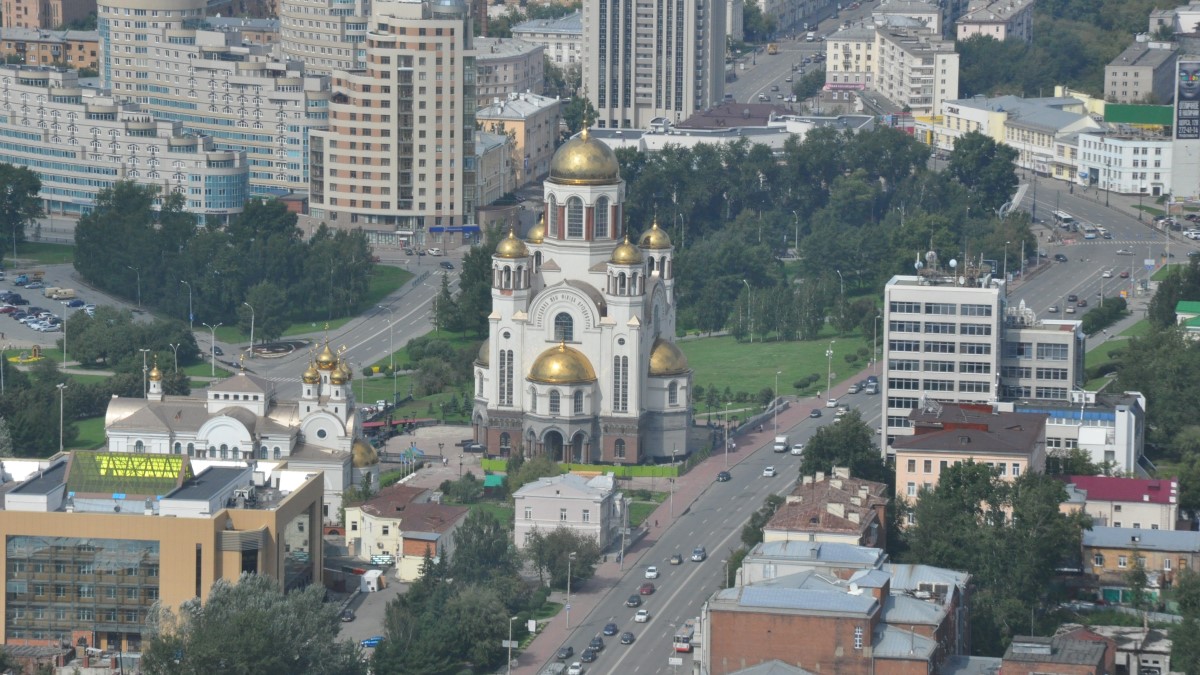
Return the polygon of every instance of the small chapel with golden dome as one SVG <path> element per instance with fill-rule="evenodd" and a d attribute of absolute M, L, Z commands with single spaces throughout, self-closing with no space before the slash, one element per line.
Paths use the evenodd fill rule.
<path fill-rule="evenodd" d="M 511 231 L 499 244 L 492 260 L 492 309 L 488 336 L 476 359 L 473 422 L 476 441 L 503 455 L 519 452 L 527 457 L 544 454 L 560 462 L 634 464 L 686 455 L 690 425 L 692 373 L 685 356 L 675 344 L 674 251 L 669 235 L 654 222 L 631 235 L 623 215 L 625 188 L 614 151 L 585 130 L 556 151 L 544 189 L 545 214 L 522 241 Z"/>
<path fill-rule="evenodd" d="M 343 490 L 368 480 L 378 486 L 378 454 L 370 443 L 361 438 L 361 415 L 353 393 L 350 363 L 331 348 L 327 337 L 321 350 L 310 360 L 293 385 L 282 385 L 243 371 L 186 396 L 166 395 L 162 389 L 163 374 L 156 363 L 148 373 L 147 398 L 112 397 L 104 419 L 109 452 L 188 455 L 194 466 L 209 463 L 219 465 L 286 463 L 288 469 L 322 471 L 325 477 L 323 516 L 327 523 L 337 522 Z"/>

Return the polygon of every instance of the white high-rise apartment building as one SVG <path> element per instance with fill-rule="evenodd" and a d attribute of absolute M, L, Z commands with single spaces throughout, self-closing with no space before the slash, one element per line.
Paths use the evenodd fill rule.
<path fill-rule="evenodd" d="M 475 227 L 476 187 L 475 121 L 476 101 L 475 63 L 468 6 L 460 0 L 439 0 L 435 2 L 376 2 L 366 45 L 366 70 L 334 73 L 331 88 L 329 129 L 313 133 L 311 215 L 334 226 L 385 230 L 422 243 L 430 233 L 436 242 L 442 234 L 472 231 Z"/>
<path fill-rule="evenodd" d="M 365 60 L 365 42 L 371 10 L 371 0 L 283 0 L 279 7 L 280 29 L 280 43 L 285 59 L 304 62 L 308 73 L 329 75 L 338 70 L 363 69 Z"/>
<path fill-rule="evenodd" d="M 602 128 L 647 128 L 651 120 L 658 117 L 677 123 L 721 101 L 723 96 L 725 41 L 725 0 L 594 0 L 584 4 L 583 32 L 584 38 L 583 78 L 585 93 L 597 110 L 596 125 Z"/>
<path fill-rule="evenodd" d="M 206 0 L 99 0 L 97 26 L 101 43 L 101 77 L 116 98 L 136 102 L 157 118 L 181 122 L 185 131 L 212 136 L 218 149 L 245 150 L 250 170 L 250 192 L 255 195 L 277 195 L 308 191 L 308 132 L 327 125 L 328 85 L 324 78 L 306 74 L 301 63 L 281 63 L 272 58 L 269 46 L 244 44 L 238 31 L 202 30 Z"/>
<path fill-rule="evenodd" d="M 1034 312 L 1022 306 L 1008 308 L 1003 283 L 977 268 L 936 268 L 936 258 L 916 276 L 895 276 L 885 285 L 883 318 L 880 338 L 883 348 L 880 384 L 884 449 L 898 436 L 911 435 L 909 415 L 923 398 L 949 403 L 991 405 L 1000 400 L 1069 402 L 1072 391 L 1081 387 L 1086 339 L 1077 320 L 1039 320 Z"/>

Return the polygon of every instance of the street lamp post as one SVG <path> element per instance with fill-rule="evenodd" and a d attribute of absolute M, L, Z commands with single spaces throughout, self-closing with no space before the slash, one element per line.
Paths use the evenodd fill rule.
<path fill-rule="evenodd" d="M 840 297 L 844 302 L 844 279 L 842 274 L 839 270 L 835 270 L 839 277 L 840 287 Z"/>
<path fill-rule="evenodd" d="M 826 352 L 827 360 L 827 390 L 826 388 L 827 397 L 831 396 L 832 365 L 832 357 L 834 353 L 833 348 L 835 341 L 831 340 L 828 348 Z"/>
<path fill-rule="evenodd" d="M 772 405 L 773 411 L 774 432 L 777 437 L 778 435 L 778 384 L 781 371 L 777 370 L 775 377 L 774 397 Z"/>
<path fill-rule="evenodd" d="M 512 637 L 513 631 L 513 622 L 520 617 L 514 616 L 509 618 L 508 627 L 508 650 L 507 671 L 508 675 L 511 675 L 512 671 L 512 651 L 513 641 Z"/>
<path fill-rule="evenodd" d="M 60 438 L 59 453 L 63 452 L 64 448 L 64 392 L 67 387 L 66 383 L 61 383 L 56 385 L 60 394 Z"/>
<path fill-rule="evenodd" d="M 396 383 L 394 363 L 394 309 L 381 305 L 377 306 L 389 312 L 389 343 L 390 347 L 389 356 L 389 366 L 392 374 L 393 384 L 393 394 L 392 405 L 396 405 Z"/>
<path fill-rule="evenodd" d="M 247 302 L 243 302 L 243 305 L 247 306 L 251 312 L 250 348 L 250 358 L 254 358 L 254 340 L 255 318 L 255 311 L 252 305 Z"/>
<path fill-rule="evenodd" d="M 180 280 L 180 282 L 188 287 L 189 309 L 189 329 L 194 330 L 193 298 L 191 284 L 185 280 Z"/>
<path fill-rule="evenodd" d="M 1004 256 L 1003 267 L 1002 269 L 1004 277 L 1006 296 L 1007 294 L 1008 277 L 1007 272 L 1007 264 L 1008 246 L 1010 245 L 1010 241 L 1005 241 Z"/>
<path fill-rule="evenodd" d="M 567 587 L 565 608 L 566 614 L 566 626 L 568 630 L 570 627 L 570 612 L 571 606 L 570 599 L 571 577 L 571 568 L 572 564 L 576 559 L 576 552 L 570 552 L 568 558 L 568 564 Z"/>
<path fill-rule="evenodd" d="M 172 343 L 167 346 L 172 348 L 174 356 L 174 372 L 178 372 L 178 360 L 177 362 L 178 349 L 181 345 L 181 343 L 178 344 Z"/>
<path fill-rule="evenodd" d="M 148 370 L 146 358 L 147 358 L 147 353 L 151 350 L 144 348 L 139 349 L 143 356 L 143 398 L 145 399 L 147 395 L 147 382 Z"/>
<path fill-rule="evenodd" d="M 729 469 L 729 458 L 730 444 L 728 422 L 729 402 L 725 401 L 725 412 L 723 430 L 723 440 L 725 447 L 725 468 Z"/>
<path fill-rule="evenodd" d="M 440 442 L 438 443 L 439 453 L 439 457 L 440 459 L 443 455 L 444 442 Z"/>
<path fill-rule="evenodd" d="M 743 283 L 747 289 L 747 310 L 746 314 L 747 324 L 749 328 L 750 342 L 753 343 L 753 330 L 752 307 L 752 290 L 747 280 L 743 279 Z"/>
<path fill-rule="evenodd" d="M 223 325 L 223 323 L 218 323 L 215 325 L 210 325 L 206 323 L 202 323 L 202 325 L 210 329 L 210 356 L 211 376 L 215 378 L 215 330 L 219 327 Z"/>
<path fill-rule="evenodd" d="M 877 315 L 873 322 L 874 331 L 872 359 L 873 372 L 878 373 L 878 354 L 879 350 L 878 345 L 878 325 L 882 315 Z"/>
<path fill-rule="evenodd" d="M 140 309 L 142 305 L 141 294 L 140 269 L 132 266 L 127 266 L 128 269 L 135 271 L 137 278 L 137 298 L 138 306 Z"/>
<path fill-rule="evenodd" d="M 460 452 L 459 461 L 459 470 L 458 475 L 461 480 L 462 475 L 463 465 L 463 456 Z"/>

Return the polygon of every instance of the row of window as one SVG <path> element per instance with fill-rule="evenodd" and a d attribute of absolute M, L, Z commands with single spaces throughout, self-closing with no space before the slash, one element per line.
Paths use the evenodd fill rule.
<path fill-rule="evenodd" d="M 988 317 L 993 315 L 993 305 L 964 303 L 960 305 L 955 303 L 947 303 L 892 301 L 889 304 L 889 313 L 948 315 L 977 316 Z"/>
<path fill-rule="evenodd" d="M 902 359 L 888 359 L 888 370 L 904 372 L 935 372 L 952 373 L 956 372 L 974 374 L 986 374 L 991 372 L 991 362 L 977 362 L 969 361 L 957 363 L 953 361 Z"/>
<path fill-rule="evenodd" d="M 945 341 L 928 341 L 893 339 L 888 341 L 888 349 L 892 352 L 916 352 L 937 353 L 959 353 L 973 355 L 987 355 L 992 353 L 992 345 L 988 343 L 960 343 Z"/>
<path fill-rule="evenodd" d="M 889 324 L 889 332 L 940 334 L 951 335 L 955 334 L 985 336 L 992 334 L 992 324 L 977 324 L 971 323 L 957 324 L 950 322 L 928 322 L 892 320 Z"/>
<path fill-rule="evenodd" d="M 960 381 L 956 384 L 954 380 L 905 378 L 888 378 L 888 386 L 890 390 L 903 391 L 951 392 L 956 390 L 960 392 L 977 393 L 990 393 L 990 383 L 985 381 Z"/>

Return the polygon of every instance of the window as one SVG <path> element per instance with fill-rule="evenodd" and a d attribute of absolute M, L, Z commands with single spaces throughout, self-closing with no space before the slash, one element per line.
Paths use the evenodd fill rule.
<path fill-rule="evenodd" d="M 923 473 L 932 473 L 932 460 L 927 459 L 923 461 Z"/>
<path fill-rule="evenodd" d="M 953 342 L 927 341 L 924 344 L 924 351 L 927 353 L 955 353 L 957 345 Z"/>
<path fill-rule="evenodd" d="M 906 488 L 906 492 L 907 496 L 911 497 L 915 497 L 917 493 L 917 490 L 915 482 L 908 482 Z"/>
<path fill-rule="evenodd" d="M 561 397 L 558 391 L 552 390 L 549 394 L 549 413 L 552 415 L 558 415 L 560 412 Z"/>
<path fill-rule="evenodd" d="M 921 342 L 914 340 L 889 340 L 888 345 L 889 351 L 906 352 L 916 352 L 920 351 Z"/>
<path fill-rule="evenodd" d="M 560 522 L 567 522 L 567 508 L 560 508 L 560 512 L 559 517 Z"/>
<path fill-rule="evenodd" d="M 1168 558 L 1163 558 L 1163 569 L 1168 571 L 1172 569 L 1172 561 Z"/>
<path fill-rule="evenodd" d="M 920 380 L 913 378 L 889 378 L 888 383 L 889 389 L 896 390 L 909 390 L 916 391 L 920 389 Z"/>
<path fill-rule="evenodd" d="M 971 343 L 965 342 L 960 344 L 960 351 L 962 354 L 975 355 L 990 355 L 992 352 L 992 348 L 990 344 L 986 343 Z"/>
<path fill-rule="evenodd" d="M 988 336 L 992 334 L 992 328 L 990 324 L 961 324 L 960 331 L 961 335 L 980 336 Z"/>
<path fill-rule="evenodd" d="M 1068 380 L 1068 370 L 1064 368 L 1036 368 L 1037 379 L 1058 380 Z"/>
<path fill-rule="evenodd" d="M 1064 400 L 1068 398 L 1068 390 L 1065 388 L 1051 387 L 1035 387 L 1035 398 L 1047 399 Z"/>
<path fill-rule="evenodd" d="M 953 303 L 925 303 L 925 314 L 942 315 L 957 315 L 957 306 Z"/>
<path fill-rule="evenodd" d="M 924 327 L 924 332 L 932 334 L 955 334 L 955 323 L 937 322 L 925 322 Z"/>
<path fill-rule="evenodd" d="M 992 305 L 972 304 L 961 304 L 960 309 L 961 315 L 966 316 L 973 316 L 988 317 L 992 316 Z"/>
<path fill-rule="evenodd" d="M 905 302 L 893 301 L 889 303 L 889 313 L 902 313 L 919 314 L 921 311 L 921 304 L 918 302 Z"/>
<path fill-rule="evenodd" d="M 907 462 L 907 470 L 910 472 L 916 472 L 916 459 L 908 459 Z"/>
<path fill-rule="evenodd" d="M 595 212 L 595 228 L 594 239 L 610 239 L 611 235 L 609 231 L 609 220 L 610 203 L 608 197 L 601 197 L 596 201 Z"/>
<path fill-rule="evenodd" d="M 1040 360 L 1053 360 L 1064 361 L 1068 359 L 1069 346 L 1065 344 L 1050 344 L 1038 343 L 1037 348 L 1037 358 Z"/>
<path fill-rule="evenodd" d="M 925 379 L 923 385 L 924 391 L 953 391 L 954 387 L 954 380 L 930 379 Z"/>
<path fill-rule="evenodd" d="M 1033 357 L 1033 343 L 1027 342 L 1004 342 L 1004 357 L 1009 358 L 1029 359 Z"/>
<path fill-rule="evenodd" d="M 679 390 L 678 383 L 673 381 L 668 385 L 668 404 L 671 406 L 678 406 L 678 398 Z"/>
<path fill-rule="evenodd" d="M 614 372 L 613 387 L 614 411 L 619 412 L 627 412 L 628 406 L 629 369 L 627 356 L 614 356 Z"/>
<path fill-rule="evenodd" d="M 1021 465 L 1018 463 L 1011 463 L 1011 473 L 1014 478 L 1020 476 L 1021 472 Z"/>
<path fill-rule="evenodd" d="M 524 520 L 532 520 L 532 507 L 526 506 L 524 509 Z"/>
<path fill-rule="evenodd" d="M 574 392 L 573 397 L 573 414 L 580 415 L 584 413 L 584 396 L 583 391 L 579 390 Z"/>
<path fill-rule="evenodd" d="M 572 239 L 584 239 L 584 211 L 582 198 L 577 197 L 572 197 L 567 200 L 567 238 Z"/>
<path fill-rule="evenodd" d="M 561 342 L 573 342 L 573 319 L 569 313 L 565 312 L 561 312 L 554 317 L 554 340 Z"/>
<path fill-rule="evenodd" d="M 501 349 L 499 352 L 499 366 L 498 370 L 499 378 L 499 404 L 503 406 L 513 406 L 514 357 L 513 350 L 509 349 Z"/>
<path fill-rule="evenodd" d="M 923 362 L 923 368 L 925 372 L 941 372 L 952 373 L 955 369 L 955 364 L 951 361 L 927 360 Z"/>
<path fill-rule="evenodd" d="M 966 381 L 959 382 L 959 391 L 967 393 L 990 393 L 990 382 Z"/>
<path fill-rule="evenodd" d="M 617 459 L 624 459 L 626 456 L 626 445 L 624 439 L 617 439 L 614 444 L 614 454 Z"/>
<path fill-rule="evenodd" d="M 382 536 L 388 536 L 390 532 L 390 526 L 388 525 L 383 525 L 382 528 Z"/>
<path fill-rule="evenodd" d="M 582 509 L 582 522 L 586 523 L 590 523 L 590 510 L 586 509 Z"/>
<path fill-rule="evenodd" d="M 1102 567 L 1104 564 L 1104 556 L 1098 553 L 1094 554 L 1092 564 L 1096 567 Z"/>
<path fill-rule="evenodd" d="M 980 374 L 987 374 L 991 372 L 991 364 L 987 362 L 964 362 L 960 364 L 959 373 Z"/>
<path fill-rule="evenodd" d="M 854 632 L 854 648 L 857 650 L 861 650 L 863 647 L 863 629 L 860 627 L 855 627 Z"/>
<path fill-rule="evenodd" d="M 921 333 L 921 324 L 917 321 L 900 321 L 894 320 L 889 322 L 889 332 Z"/>
<path fill-rule="evenodd" d="M 890 359 L 888 362 L 888 369 L 895 371 L 918 371 L 920 367 L 920 363 L 918 360 L 896 359 Z"/>
<path fill-rule="evenodd" d="M 1128 564 L 1127 560 L 1127 556 L 1122 555 L 1118 557 L 1118 568 L 1126 568 Z"/>

